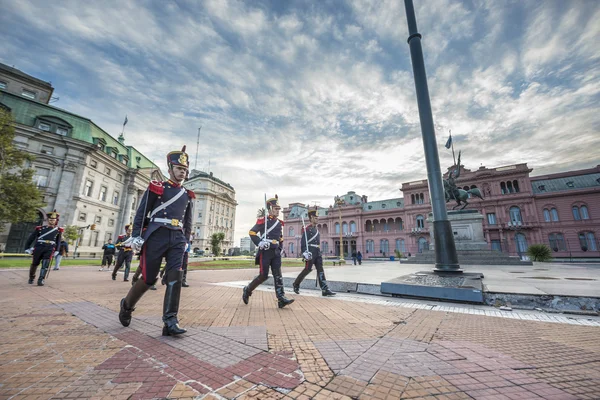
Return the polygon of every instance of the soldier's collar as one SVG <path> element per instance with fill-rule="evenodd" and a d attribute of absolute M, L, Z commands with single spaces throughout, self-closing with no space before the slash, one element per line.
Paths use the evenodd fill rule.
<path fill-rule="evenodd" d="M 169 185 L 170 184 L 174 187 L 179 187 L 182 185 L 180 184 L 175 182 L 170 179 L 168 181 Z"/>

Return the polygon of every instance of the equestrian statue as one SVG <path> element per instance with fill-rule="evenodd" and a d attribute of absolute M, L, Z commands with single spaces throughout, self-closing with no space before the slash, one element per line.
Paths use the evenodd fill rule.
<path fill-rule="evenodd" d="M 444 179 L 443 182 L 445 193 L 446 204 L 451 200 L 455 200 L 457 204 L 453 207 L 453 211 L 462 204 L 465 204 L 460 209 L 460 210 L 464 209 L 469 204 L 467 200 L 470 194 L 483 200 L 483 196 L 478 188 L 473 188 L 468 190 L 464 190 L 457 187 L 456 181 L 460 176 L 460 163 L 461 153 L 459 150 L 457 168 L 449 172 L 448 179 Z"/>

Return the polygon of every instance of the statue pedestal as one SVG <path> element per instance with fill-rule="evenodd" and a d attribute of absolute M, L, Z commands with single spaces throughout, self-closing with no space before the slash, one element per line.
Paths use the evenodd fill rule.
<path fill-rule="evenodd" d="M 456 249 L 458 251 L 488 250 L 489 246 L 484 237 L 483 232 L 483 222 L 484 216 L 476 210 L 454 210 L 448 212 L 448 218 L 451 224 L 452 230 L 454 237 Z M 435 249 L 434 230 L 430 231 L 431 239 L 430 251 Z M 433 219 L 431 212 L 427 220 L 431 226 Z"/>

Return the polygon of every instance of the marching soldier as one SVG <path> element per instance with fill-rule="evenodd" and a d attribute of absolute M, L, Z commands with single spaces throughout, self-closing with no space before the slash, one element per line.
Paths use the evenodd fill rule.
<path fill-rule="evenodd" d="M 132 228 L 129 224 L 125 226 L 125 230 L 126 234 L 118 236 L 115 246 L 120 250 L 118 254 L 117 259 L 112 275 L 112 280 L 116 280 L 117 272 L 125 262 L 124 279 L 125 282 L 129 281 L 128 277 L 130 272 L 131 263 L 133 256 L 133 252 L 131 246 L 127 241 L 131 238 Z"/>
<path fill-rule="evenodd" d="M 26 248 L 25 252 L 28 254 L 33 254 L 33 259 L 30 267 L 28 284 L 33 284 L 35 277 L 37 268 L 41 262 L 42 266 L 37 284 L 39 286 L 44 286 L 44 281 L 50 268 L 52 257 L 58 255 L 56 250 L 62 239 L 63 228 L 57 227 L 59 215 L 55 210 L 47 215 L 47 225 L 37 226 L 26 242 Z"/>
<path fill-rule="evenodd" d="M 317 276 L 322 292 L 322 296 L 335 296 L 336 294 L 329 289 L 326 280 L 323 267 L 323 261 L 320 248 L 320 234 L 317 228 L 318 219 L 317 210 L 309 210 L 308 213 L 310 224 L 303 228 L 301 240 L 301 249 L 305 264 L 304 268 L 297 277 L 293 285 L 293 289 L 296 294 L 299 294 L 300 285 L 303 280 L 312 270 L 312 266 L 315 265 L 317 272 Z"/>
<path fill-rule="evenodd" d="M 294 302 L 294 299 L 288 299 L 285 297 L 282 273 L 281 272 L 281 252 L 283 240 L 282 229 L 284 222 L 277 218 L 281 208 L 279 204 L 277 194 L 275 197 L 268 200 L 266 205 L 268 212 L 268 217 L 263 216 L 267 211 L 260 210 L 257 222 L 249 232 L 250 238 L 259 249 L 256 259 L 256 264 L 260 266 L 260 274 L 251 281 L 248 285 L 244 287 L 242 299 L 245 304 L 248 304 L 249 298 L 256 287 L 268 279 L 269 267 L 271 267 L 274 280 L 276 294 L 278 301 L 278 307 L 282 308 Z"/>
<path fill-rule="evenodd" d="M 123 326 L 129 326 L 136 304 L 148 289 L 156 283 L 162 260 L 166 258 L 166 287 L 163 308 L 163 336 L 184 334 L 186 330 L 180 327 L 177 317 L 178 313 L 183 275 L 182 262 L 185 250 L 191 236 L 192 226 L 194 192 L 181 186 L 183 182 L 188 176 L 189 170 L 188 157 L 183 146 L 183 150 L 170 152 L 167 156 L 167 160 L 170 179 L 165 182 L 152 181 L 147 189 L 136 213 L 133 226 L 133 236 L 129 241 L 134 251 L 141 251 L 142 278 L 133 285 L 125 298 L 121 299 L 119 319 Z"/>

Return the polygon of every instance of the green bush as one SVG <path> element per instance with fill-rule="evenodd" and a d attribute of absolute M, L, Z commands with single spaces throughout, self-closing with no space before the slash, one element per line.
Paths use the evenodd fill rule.
<path fill-rule="evenodd" d="M 552 261 L 551 249 L 544 244 L 536 244 L 530 246 L 527 251 L 527 255 L 535 261 Z"/>
<path fill-rule="evenodd" d="M 399 259 L 404 257 L 403 253 L 402 253 L 398 250 L 396 248 L 395 253 L 396 258 L 398 258 Z"/>

